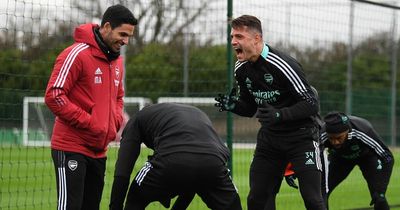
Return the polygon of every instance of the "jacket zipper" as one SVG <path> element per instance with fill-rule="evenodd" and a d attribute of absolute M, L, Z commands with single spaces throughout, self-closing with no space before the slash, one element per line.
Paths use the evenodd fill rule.
<path fill-rule="evenodd" d="M 107 146 L 108 142 L 108 138 L 110 127 L 111 115 L 113 110 L 111 110 L 111 105 L 112 97 L 111 99 L 112 87 L 113 87 L 112 84 L 113 80 L 112 75 L 112 65 L 113 64 L 109 63 L 109 72 L 108 70 L 109 76 L 109 87 L 108 89 L 110 98 L 109 99 L 109 112 L 107 127 L 107 132 L 105 138 L 104 145 L 103 143 L 103 148 L 105 148 Z"/>

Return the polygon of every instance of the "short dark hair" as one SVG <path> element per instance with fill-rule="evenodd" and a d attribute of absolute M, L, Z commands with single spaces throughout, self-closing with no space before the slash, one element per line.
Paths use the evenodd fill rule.
<path fill-rule="evenodd" d="M 118 4 L 108 7 L 107 10 L 104 12 L 103 17 L 101 22 L 101 26 L 104 26 L 105 23 L 108 22 L 110 23 L 112 29 L 113 29 L 123 24 L 137 25 L 138 20 L 136 19 L 131 11 L 123 5 Z"/>
<path fill-rule="evenodd" d="M 232 20 L 231 25 L 232 28 L 239 28 L 245 26 L 246 26 L 251 29 L 253 29 L 262 34 L 262 29 L 261 22 L 257 17 L 249 15 L 243 15 L 239 17 Z"/>

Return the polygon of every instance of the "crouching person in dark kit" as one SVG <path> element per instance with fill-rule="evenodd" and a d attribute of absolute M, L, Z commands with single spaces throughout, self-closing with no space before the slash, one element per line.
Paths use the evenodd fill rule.
<path fill-rule="evenodd" d="M 370 193 L 372 199 L 370 205 L 374 205 L 374 210 L 388 210 L 390 209 L 387 201 L 385 195 L 392 171 L 394 161 L 392 153 L 384 143 L 368 121 L 362 118 L 354 116 L 348 116 L 343 113 L 337 112 L 330 112 L 324 117 L 325 125 L 322 129 L 321 136 L 321 141 L 324 146 L 328 148 L 328 156 L 329 164 L 327 173 L 328 187 L 328 197 L 332 192 L 350 173 L 355 166 L 359 166 L 363 176 L 367 182 Z"/>
<path fill-rule="evenodd" d="M 127 124 L 123 132 L 115 170 L 110 203 L 110 210 L 122 210 L 126 196 L 125 210 L 137 210 L 144 209 L 150 203 L 154 201 L 160 201 L 167 209 L 170 205 L 170 199 L 178 195 L 186 195 L 198 194 L 210 209 L 227 210 L 241 210 L 240 198 L 230 177 L 226 164 L 229 157 L 229 151 L 217 134 L 208 116 L 198 108 L 187 105 L 168 103 L 162 103 L 146 107 L 137 113 Z M 142 142 L 155 152 L 139 171 L 130 185 L 128 194 L 129 179 L 139 154 Z"/>

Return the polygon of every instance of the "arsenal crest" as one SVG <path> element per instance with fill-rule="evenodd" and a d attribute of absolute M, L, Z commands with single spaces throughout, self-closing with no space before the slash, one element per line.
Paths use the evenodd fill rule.
<path fill-rule="evenodd" d="M 69 160 L 68 163 L 68 168 L 72 171 L 76 170 L 78 166 L 78 162 L 75 160 Z"/>
<path fill-rule="evenodd" d="M 264 74 L 264 78 L 265 82 L 269 85 L 272 85 L 273 81 L 273 76 L 270 74 Z"/>

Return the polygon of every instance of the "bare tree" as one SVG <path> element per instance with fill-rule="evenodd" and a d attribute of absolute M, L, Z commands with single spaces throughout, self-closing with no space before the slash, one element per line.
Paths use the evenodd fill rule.
<path fill-rule="evenodd" d="M 194 23 L 202 15 L 207 11 L 207 0 L 194 1 L 189 4 L 183 0 L 136 0 L 132 1 L 120 0 L 113 0 L 110 4 L 121 4 L 131 9 L 139 22 L 133 40 L 135 43 L 135 52 L 140 51 L 146 42 L 159 42 L 170 43 L 175 42 L 181 37 L 184 32 L 185 28 Z M 91 0 L 87 1 L 73 0 L 72 4 L 80 11 L 88 16 L 100 19 L 103 12 L 110 3 L 110 1 L 108 0 L 106 5 L 103 0 Z"/>

